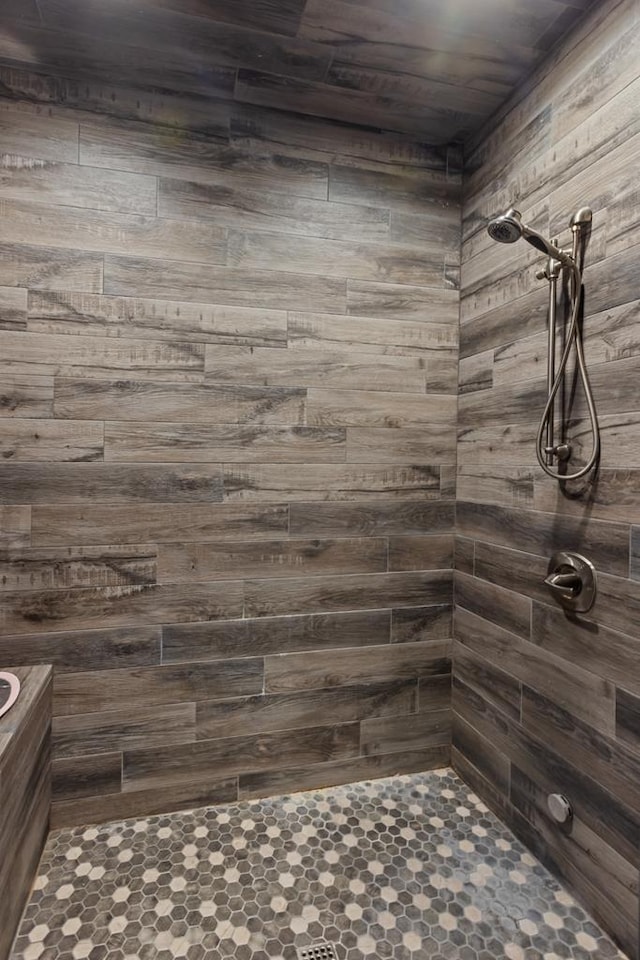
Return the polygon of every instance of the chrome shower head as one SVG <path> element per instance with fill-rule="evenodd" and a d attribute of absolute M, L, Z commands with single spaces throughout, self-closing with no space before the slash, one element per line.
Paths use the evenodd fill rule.
<path fill-rule="evenodd" d="M 573 263 L 572 258 L 532 228 L 523 223 L 519 211 L 513 208 L 509 208 L 506 213 L 496 217 L 489 221 L 487 228 L 489 234 L 493 240 L 503 243 L 514 243 L 521 237 L 541 252 L 548 256 L 565 264 Z"/>
<path fill-rule="evenodd" d="M 505 243 L 514 243 L 523 236 L 523 226 L 521 220 L 521 214 L 512 207 L 506 213 L 492 219 L 489 223 L 487 227 L 488 232 L 492 239 L 498 242 Z"/>

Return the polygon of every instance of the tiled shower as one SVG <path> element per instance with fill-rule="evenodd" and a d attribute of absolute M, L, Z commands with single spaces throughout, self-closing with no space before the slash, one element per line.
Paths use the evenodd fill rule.
<path fill-rule="evenodd" d="M 640 370 L 637 170 L 640 151 L 640 2 L 491 1 L 484 27 L 468 0 L 443 25 L 427 0 L 432 35 L 457 38 L 468 75 L 452 53 L 436 59 L 441 78 L 418 78 L 418 0 L 275 0 L 258 4 L 220 0 L 27 0 L 0 13 L 0 510 L 2 549 L 0 667 L 20 677 L 21 697 L 0 722 L 0 832 L 9 854 L 0 862 L 0 956 L 8 955 L 23 907 L 27 905 L 13 955 L 21 960 L 285 958 L 323 941 L 343 960 L 372 956 L 408 960 L 540 960 L 639 957 L 640 745 Z M 536 463 L 535 437 L 546 396 L 547 285 L 536 276 L 544 257 L 527 243 L 496 244 L 485 230 L 489 218 L 515 205 L 538 231 L 567 248 L 569 217 L 587 203 L 594 211 L 585 257 L 584 342 L 603 437 L 600 469 L 571 484 L 548 479 Z M 589 614 L 568 617 L 543 585 L 550 556 L 561 549 L 584 554 L 597 571 L 597 600 Z M 584 397 L 570 373 L 561 403 L 574 458 L 587 459 L 590 440 Z M 573 816 L 561 826 L 549 814 L 549 794 L 566 796 Z"/>

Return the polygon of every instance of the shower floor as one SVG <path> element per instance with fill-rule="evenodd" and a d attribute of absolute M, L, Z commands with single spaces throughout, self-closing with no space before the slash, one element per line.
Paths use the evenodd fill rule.
<path fill-rule="evenodd" d="M 624 958 L 594 921 L 449 769 L 251 802 L 59 831 L 49 837 L 36 884 L 14 947 L 13 960 L 174 960 L 296 958 L 296 949 L 324 939 L 335 946 L 338 960 L 373 958 L 449 960 L 540 960 Z"/>

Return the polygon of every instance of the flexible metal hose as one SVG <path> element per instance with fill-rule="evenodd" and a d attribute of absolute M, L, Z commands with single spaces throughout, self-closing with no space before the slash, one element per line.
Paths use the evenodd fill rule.
<path fill-rule="evenodd" d="M 581 272 L 575 262 L 566 262 L 562 265 L 572 270 L 572 304 L 568 335 L 554 382 L 546 403 L 538 431 L 536 442 L 536 452 L 538 461 L 543 470 L 551 477 L 558 480 L 567 481 L 580 479 L 590 472 L 599 461 L 601 440 L 599 424 L 593 396 L 588 376 L 579 321 L 582 287 Z M 572 474 L 556 472 L 545 463 L 545 454 L 544 435 L 547 423 L 563 379 L 573 345 L 575 347 L 578 370 L 584 389 L 591 426 L 593 441 L 591 456 L 584 467 Z"/>

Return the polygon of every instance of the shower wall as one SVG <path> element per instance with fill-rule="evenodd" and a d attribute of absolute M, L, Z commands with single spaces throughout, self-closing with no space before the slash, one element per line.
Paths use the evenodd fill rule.
<path fill-rule="evenodd" d="M 457 149 L 431 148 L 396 136 L 230 104 L 232 71 L 211 72 L 211 97 L 123 89 L 111 83 L 39 75 L 15 65 L 0 67 L 2 154 L 0 178 L 0 344 L 3 531 L 0 664 L 54 664 L 53 825 L 88 822 L 441 766 L 449 761 L 451 621 L 456 419 L 460 161 Z"/>
<path fill-rule="evenodd" d="M 453 758 L 457 770 L 491 803 L 537 853 L 563 875 L 635 958 L 638 954 L 638 872 L 640 844 L 640 296 L 638 281 L 640 207 L 636 174 L 640 160 L 640 6 L 636 1 L 595 5 L 594 13 L 536 74 L 467 155 L 463 220 L 458 501 Z M 568 220 L 585 203 L 594 209 L 593 231 L 587 253 L 585 320 L 586 353 L 602 428 L 602 467 L 594 482 L 560 485 L 545 476 L 535 461 L 535 433 L 545 398 L 547 284 L 534 278 L 544 260 L 523 241 L 512 246 L 492 243 L 486 232 L 486 218 L 514 205 L 543 232 L 569 246 Z M 550 555 L 561 547 L 585 553 L 597 567 L 599 591 L 596 605 L 587 617 L 567 618 L 542 585 Z M 589 457 L 590 439 L 583 394 L 578 390 L 573 401 L 566 397 L 571 423 L 568 435 L 577 456 Z M 547 815 L 547 793 L 563 792 L 572 802 L 576 816 L 570 830 L 559 829 Z"/>

